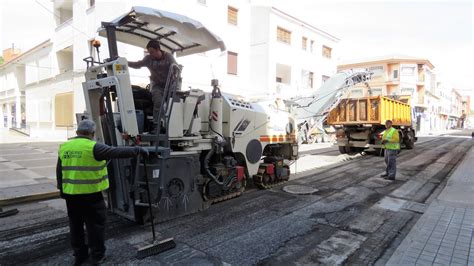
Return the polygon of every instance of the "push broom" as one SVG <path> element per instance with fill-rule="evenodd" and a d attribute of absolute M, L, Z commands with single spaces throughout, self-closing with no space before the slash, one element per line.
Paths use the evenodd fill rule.
<path fill-rule="evenodd" d="M 146 188 L 148 200 L 148 205 L 150 214 L 152 233 L 152 243 L 138 249 L 136 257 L 138 259 L 142 259 L 154 255 L 158 254 L 176 247 L 176 243 L 175 243 L 173 238 L 168 238 L 163 240 L 157 241 L 156 238 L 154 219 L 153 214 L 149 184 L 148 177 L 146 162 L 146 158 L 144 158 L 144 166 L 145 178 Z"/>

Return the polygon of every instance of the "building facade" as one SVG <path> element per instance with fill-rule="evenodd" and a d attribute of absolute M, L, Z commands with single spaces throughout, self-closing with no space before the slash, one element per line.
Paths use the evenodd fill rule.
<path fill-rule="evenodd" d="M 252 7 L 251 52 L 252 63 L 256 67 L 252 67 L 251 79 L 255 89 L 268 95 L 274 95 L 278 97 L 285 98 L 301 94 L 308 94 L 320 87 L 324 80 L 335 74 L 336 66 L 334 58 L 336 58 L 335 49 L 339 39 L 274 7 L 259 7 Z"/>
<path fill-rule="evenodd" d="M 461 119 L 461 123 L 460 127 L 463 128 L 467 128 L 467 122 L 466 124 L 467 118 L 471 113 L 471 105 L 470 96 L 465 95 L 463 96 L 462 97 Z"/>
<path fill-rule="evenodd" d="M 222 38 L 227 47 L 227 51 L 211 51 L 199 54 L 177 58 L 177 62 L 183 66 L 183 90 L 189 87 L 211 90 L 211 79 L 218 79 L 224 92 L 243 95 L 250 97 L 288 97 L 312 91 L 319 87 L 323 80 L 335 73 L 336 68 L 334 56 L 338 39 L 280 10 L 270 7 L 254 7 L 251 1 L 228 0 L 224 1 L 194 0 L 177 1 L 163 0 L 150 2 L 141 0 L 133 1 L 63 1 L 55 0 L 46 8 L 51 10 L 51 20 L 54 27 L 44 39 L 49 39 L 18 57 L 11 63 L 0 66 L 0 84 L 4 84 L 0 90 L 0 104 L 2 112 L 7 116 L 8 127 L 20 120 L 28 127 L 30 135 L 36 137 L 50 137 L 65 139 L 74 135 L 75 113 L 82 113 L 85 109 L 82 87 L 86 65 L 83 59 L 89 56 L 108 58 L 107 40 L 97 36 L 96 32 L 102 21 L 109 21 L 129 11 L 133 5 L 149 7 L 182 14 L 199 21 L 211 31 Z M 142 59 L 145 54 L 144 47 L 135 47 L 119 43 L 118 47 L 119 55 L 133 62 Z M 149 73 L 145 68 L 138 70 L 130 70 L 132 84 L 147 86 Z M 93 39 L 101 40 L 102 47 L 99 53 L 90 45 Z"/>
<path fill-rule="evenodd" d="M 426 59 L 400 55 L 388 55 L 384 56 L 343 62 L 338 67 L 338 71 L 347 71 L 359 69 L 366 69 L 372 71 L 374 74 L 368 88 L 363 84 L 355 85 L 349 92 L 348 97 L 362 97 L 379 95 L 396 97 L 404 97 L 409 96 L 409 100 L 412 107 L 412 117 L 416 131 L 429 132 L 434 130 L 439 126 L 436 122 L 438 119 L 438 110 L 433 106 L 437 106 L 439 100 L 436 96 L 436 77 L 433 71 L 434 67 L 432 63 Z"/>

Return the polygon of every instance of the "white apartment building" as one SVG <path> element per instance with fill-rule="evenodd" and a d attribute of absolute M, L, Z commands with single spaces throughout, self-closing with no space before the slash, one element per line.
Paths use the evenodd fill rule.
<path fill-rule="evenodd" d="M 251 50 L 252 65 L 251 72 L 252 87 L 264 94 L 285 98 L 300 94 L 307 94 L 320 87 L 325 80 L 336 73 L 335 48 L 339 39 L 274 7 L 253 6 L 252 11 Z"/>
<path fill-rule="evenodd" d="M 336 69 L 334 53 L 338 39 L 300 20 L 272 7 L 254 7 L 250 1 L 232 0 L 223 1 L 213 0 L 185 0 L 181 1 L 159 0 L 151 2 L 142 0 L 132 1 L 54 0 L 46 8 L 51 10 L 51 19 L 54 26 L 45 37 L 46 41 L 6 64 L 0 66 L 0 110 L 10 123 L 6 126 L 12 127 L 11 121 L 25 121 L 30 136 L 63 139 L 74 136 L 75 114 L 85 110 L 82 88 L 86 63 L 82 60 L 90 55 L 98 56 L 91 44 L 91 40 L 98 39 L 102 44 L 99 55 L 101 60 L 108 57 L 107 41 L 96 33 L 102 21 L 109 21 L 129 11 L 132 6 L 145 6 L 177 13 L 198 20 L 212 32 L 222 38 L 228 50 L 222 52 L 217 50 L 199 54 L 177 58 L 177 62 L 183 66 L 183 90 L 189 87 L 211 90 L 210 79 L 218 79 L 224 92 L 250 96 L 254 95 L 291 96 L 313 90 L 319 87 L 323 79 L 334 74 Z M 142 59 L 144 55 L 144 48 L 135 47 L 119 43 L 118 49 L 119 55 L 133 62 Z M 130 69 L 132 84 L 147 86 L 149 73 L 147 68 L 138 70 Z"/>

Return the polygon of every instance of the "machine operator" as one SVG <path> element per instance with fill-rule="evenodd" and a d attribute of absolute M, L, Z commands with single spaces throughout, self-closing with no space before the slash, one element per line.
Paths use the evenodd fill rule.
<path fill-rule="evenodd" d="M 148 156 L 148 151 L 141 147 L 113 147 L 103 144 L 97 143 L 93 140 L 96 128 L 95 123 L 91 120 L 82 120 L 77 127 L 77 136 L 59 146 L 59 155 L 56 170 L 58 188 L 62 197 L 66 202 L 72 246 L 75 259 L 75 265 L 80 265 L 86 261 L 90 255 L 93 264 L 101 264 L 105 259 L 105 236 L 106 208 L 102 192 L 110 187 L 107 172 L 107 160 L 115 158 L 125 158 L 137 156 L 139 153 Z M 85 242 L 84 224 L 86 226 L 88 241 L 88 246 Z"/>
<path fill-rule="evenodd" d="M 154 129 L 152 133 L 160 132 L 158 131 L 160 122 L 158 118 L 161 107 L 161 103 L 163 98 L 164 91 L 166 84 L 169 70 L 171 65 L 176 63 L 175 59 L 171 54 L 161 50 L 159 41 L 154 40 L 150 40 L 147 45 L 146 48 L 149 54 L 145 56 L 142 60 L 134 62 L 128 62 L 129 67 L 138 69 L 145 66 L 149 69 L 150 73 L 150 84 L 152 96 L 153 106 L 153 119 Z"/>

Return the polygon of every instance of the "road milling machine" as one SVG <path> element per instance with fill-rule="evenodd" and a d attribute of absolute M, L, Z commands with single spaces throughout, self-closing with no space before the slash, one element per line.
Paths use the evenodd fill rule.
<path fill-rule="evenodd" d="M 366 84 L 371 78 L 373 74 L 372 72 L 363 70 L 357 70 L 351 71 L 340 72 L 327 79 L 323 85 L 310 95 L 297 97 L 287 100 L 286 104 L 294 117 L 298 126 L 298 142 L 309 143 L 312 137 L 310 133 L 316 130 L 320 132 L 325 132 L 324 126 L 331 111 L 340 104 L 342 99 L 347 95 L 349 89 L 355 85 L 362 83 Z"/>
<path fill-rule="evenodd" d="M 144 48 L 149 40 L 159 40 L 163 49 L 177 56 L 185 56 L 217 49 L 225 50 L 225 46 L 221 39 L 212 33 L 199 22 L 181 15 L 144 7 L 133 7 L 131 11 L 110 22 L 103 22 L 98 34 L 107 38 L 109 58 L 103 61 L 90 57 L 85 59 L 87 66 L 83 88 L 86 104 L 86 112 L 80 116 L 94 120 L 97 124 L 96 141 L 113 146 L 130 146 L 139 145 L 146 148 L 151 153 L 147 158 L 119 159 L 111 160 L 108 166 L 110 186 L 108 201 L 112 211 L 131 220 L 143 222 L 148 218 L 147 207 L 150 201 L 153 207 L 153 216 L 162 221 L 205 209 L 213 203 L 239 196 L 251 180 L 259 188 L 267 188 L 290 179 L 289 164 L 298 157 L 294 118 L 286 111 L 269 112 L 267 106 L 246 101 L 241 97 L 221 92 L 218 81 L 212 80 L 212 93 L 197 89 L 181 90 L 181 74 L 182 66 L 175 64 L 171 66 L 166 85 L 159 120 L 162 126 L 152 135 L 150 118 L 152 106 L 150 91 L 131 84 L 127 59 L 118 55 L 117 41 Z M 146 192 L 146 180 L 150 185 L 150 198 Z"/>

